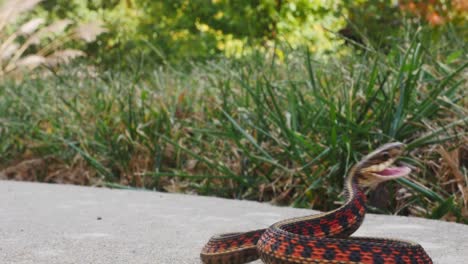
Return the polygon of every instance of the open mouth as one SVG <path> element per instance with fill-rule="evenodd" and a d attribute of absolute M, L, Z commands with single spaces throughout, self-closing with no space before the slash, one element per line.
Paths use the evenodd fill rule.
<path fill-rule="evenodd" d="M 408 175 L 411 171 L 411 170 L 408 166 L 402 165 L 395 165 L 393 164 L 395 160 L 394 159 L 390 159 L 390 160 L 380 164 L 372 166 L 369 167 L 364 170 L 365 173 L 369 173 L 378 178 L 381 180 L 388 180 L 403 177 Z"/>
<path fill-rule="evenodd" d="M 396 178 L 403 177 L 407 175 L 411 172 L 411 169 L 409 167 L 405 166 L 399 166 L 397 167 L 389 167 L 382 169 L 384 170 L 377 171 L 373 171 L 373 175 L 374 174 L 379 177 L 390 178 Z"/>

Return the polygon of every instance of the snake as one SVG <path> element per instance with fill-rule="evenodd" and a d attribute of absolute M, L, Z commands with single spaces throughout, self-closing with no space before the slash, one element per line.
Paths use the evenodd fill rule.
<path fill-rule="evenodd" d="M 405 145 L 399 142 L 392 142 L 383 145 L 365 156 L 350 169 L 344 182 L 343 190 L 345 201 L 338 209 L 313 215 L 293 218 L 280 221 L 267 228 L 244 232 L 227 233 L 216 235 L 210 238 L 201 251 L 200 256 L 202 263 L 209 264 L 237 264 L 250 262 L 260 258 L 264 263 L 272 264 L 311 263 L 348 264 L 429 264 L 433 262 L 422 246 L 417 243 L 408 240 L 384 238 L 351 236 L 360 226 L 364 219 L 366 211 L 366 198 L 365 189 L 370 188 L 375 188 L 379 183 L 409 175 L 412 170 L 406 165 L 394 165 L 399 157 L 404 153 Z"/>

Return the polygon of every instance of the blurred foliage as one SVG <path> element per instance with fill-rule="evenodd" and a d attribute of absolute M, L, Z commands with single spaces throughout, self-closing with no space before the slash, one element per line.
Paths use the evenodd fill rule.
<path fill-rule="evenodd" d="M 344 26 L 344 20 L 334 13 L 339 7 L 339 1 L 307 0 L 276 1 L 268 0 L 246 1 L 211 0 L 213 1 L 197 0 L 193 1 L 183 0 L 169 1 L 136 0 L 116 1 L 45 0 L 42 4 L 42 12 L 47 14 L 49 19 L 67 18 L 86 21 L 99 18 L 106 22 L 110 32 L 101 37 L 100 45 L 89 45 L 89 51 L 102 59 L 112 61 L 115 56 L 134 53 L 138 54 L 153 55 L 154 59 L 161 61 L 185 58 L 205 58 L 221 53 L 231 56 L 239 56 L 255 50 L 266 50 L 274 46 L 277 39 L 293 46 L 308 44 L 312 50 L 321 52 L 332 49 L 336 44 L 327 34 L 327 30 L 336 30 Z"/>
<path fill-rule="evenodd" d="M 111 65 L 115 64 L 115 58 L 141 54 L 158 62 L 173 61 L 181 59 L 203 59 L 218 54 L 237 57 L 259 51 L 269 51 L 274 50 L 281 60 L 283 55 L 280 49 L 275 49 L 278 43 L 289 45 L 293 47 L 306 46 L 316 54 L 345 52 L 342 46 L 342 36 L 359 44 L 369 45 L 376 48 L 386 47 L 392 38 L 398 38 L 398 34 L 403 26 L 402 19 L 417 25 L 426 24 L 440 26 L 449 21 L 464 25 L 467 8 L 463 0 L 441 1 L 377 0 L 373 1 L 331 0 L 257 0 L 253 1 L 243 0 L 157 0 L 91 0 L 87 1 L 75 0 L 44 0 L 41 12 L 51 20 L 67 18 L 78 21 L 89 21 L 100 19 L 106 22 L 109 32 L 101 36 L 100 41 L 88 45 L 87 50 L 101 62 Z"/>
<path fill-rule="evenodd" d="M 86 56 L 82 50 L 69 47 L 68 43 L 90 43 L 96 40 L 97 36 L 105 31 L 101 26 L 101 22 L 95 21 L 91 23 L 73 23 L 68 19 L 56 19 L 48 23 L 41 17 L 31 13 L 31 12 L 41 0 L 6 0 L 0 2 L 0 81 L 6 76 L 15 76 L 20 77 L 22 74 L 40 66 L 46 66 L 52 68 L 64 63 L 68 63 L 78 57 Z"/>
<path fill-rule="evenodd" d="M 356 43 L 369 45 L 378 49 L 382 48 L 387 49 L 402 37 L 402 32 L 412 32 L 402 27 L 407 26 L 423 26 L 430 27 L 434 33 L 438 33 L 438 28 L 443 28 L 448 21 L 452 26 L 463 29 L 466 24 L 466 17 L 468 10 L 468 2 L 459 0 L 446 1 L 432 0 L 401 0 L 397 1 L 393 0 L 386 0 L 364 1 L 343 0 L 342 5 L 343 9 L 348 11 L 346 27 L 340 30 L 341 35 Z M 439 33 L 433 37 L 440 37 Z"/>
<path fill-rule="evenodd" d="M 178 65 L 142 64 L 138 57 L 127 69 L 97 69 L 86 64 L 62 69 L 45 78 L 25 78 L 22 83 L 7 81 L 0 85 L 0 178 L 89 185 L 124 186 L 264 201 L 325 210 L 333 209 L 343 198 L 340 194 L 345 174 L 364 154 L 378 145 L 395 140 L 407 143 L 408 154 L 402 161 L 413 168 L 411 179 L 384 186 L 378 192 L 378 199 L 369 199 L 373 212 L 415 215 L 468 223 L 468 111 L 466 77 L 468 62 L 464 46 L 456 32 L 445 31 L 437 42 L 431 38 L 433 32 L 426 29 L 409 32 L 386 53 L 365 49 L 362 55 L 351 53 L 326 61 L 312 58 L 312 52 L 303 49 L 285 50 L 284 62 L 268 54 L 259 53 L 239 58 L 218 58 L 207 61 L 189 62 L 191 68 L 186 72 Z"/>

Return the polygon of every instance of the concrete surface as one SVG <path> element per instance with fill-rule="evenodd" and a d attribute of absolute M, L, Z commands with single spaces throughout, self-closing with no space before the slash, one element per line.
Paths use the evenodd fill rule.
<path fill-rule="evenodd" d="M 0 263 L 58 263 L 62 264 L 71 263 L 164 263 L 188 264 L 199 263 L 199 251 L 210 236 L 215 233 L 254 229 L 264 227 L 284 218 L 306 215 L 314 212 L 310 210 L 276 207 L 261 203 L 155 192 L 115 190 L 64 185 L 53 185 L 33 183 L 0 181 Z M 468 263 L 468 226 L 464 225 L 406 217 L 367 215 L 363 225 L 355 235 L 395 237 L 413 240 L 422 244 L 436 263 L 445 264 L 461 264 Z"/>

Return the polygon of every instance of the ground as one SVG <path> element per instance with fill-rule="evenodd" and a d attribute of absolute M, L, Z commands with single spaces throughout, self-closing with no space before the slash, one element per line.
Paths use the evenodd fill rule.
<path fill-rule="evenodd" d="M 127 190 L 115 190 L 99 188 L 7 181 L 0 181 L 0 263 L 24 264 L 31 263 L 93 263 L 97 264 L 118 263 L 129 263 L 188 264 L 199 263 L 199 251 L 212 234 L 216 233 L 263 228 L 281 219 L 315 213 L 316 211 L 273 206 L 263 203 L 155 192 Z M 459 224 L 418 218 L 368 214 L 363 225 L 355 235 L 389 237 L 411 240 L 421 243 L 435 263 L 442 264 L 468 263 L 468 226 Z"/>

